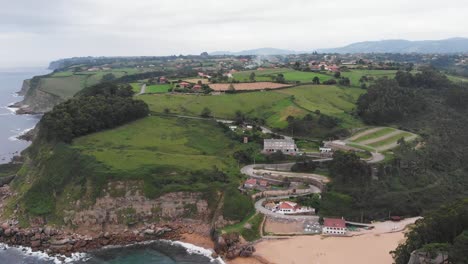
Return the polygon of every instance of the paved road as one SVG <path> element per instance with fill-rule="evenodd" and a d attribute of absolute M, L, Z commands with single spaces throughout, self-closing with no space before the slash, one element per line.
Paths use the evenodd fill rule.
<path fill-rule="evenodd" d="M 321 193 L 321 189 L 313 185 L 309 185 L 309 191 L 305 193 L 296 195 L 287 195 L 270 197 L 261 199 L 255 203 L 255 207 L 257 211 L 265 215 L 277 218 L 285 219 L 304 220 L 318 221 L 319 217 L 315 215 L 285 215 L 273 212 L 267 209 L 262 206 L 263 202 L 267 199 L 283 199 L 291 197 L 295 197 L 309 195 L 315 193 Z M 284 163 L 280 164 L 262 164 L 248 165 L 241 168 L 241 173 L 253 177 L 257 178 L 262 176 L 254 173 L 256 167 L 270 166 L 275 166 L 275 165 L 288 167 L 293 165 L 295 163 Z M 302 178 L 313 178 L 318 181 L 325 182 L 329 179 L 321 175 L 289 172 L 274 171 L 268 170 L 260 170 L 263 171 L 269 171 L 273 173 L 280 173 L 285 174 L 286 177 L 293 177 L 291 176 Z"/>

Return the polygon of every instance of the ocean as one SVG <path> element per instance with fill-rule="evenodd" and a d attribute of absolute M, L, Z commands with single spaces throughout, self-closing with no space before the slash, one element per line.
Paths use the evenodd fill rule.
<path fill-rule="evenodd" d="M 9 69 L 11 70 L 0 69 L 0 164 L 10 162 L 12 157 L 18 154 L 23 150 L 31 143 L 17 139 L 18 136 L 35 126 L 40 119 L 40 115 L 15 115 L 15 109 L 7 107 L 11 104 L 22 100 L 21 96 L 17 95 L 17 93 L 21 88 L 23 80 L 30 78 L 35 75 L 45 74 L 49 71 L 42 69 Z"/>
<path fill-rule="evenodd" d="M 166 264 L 203 264 L 207 263 L 220 264 L 225 263 L 220 259 L 212 259 L 210 251 L 187 243 L 166 241 L 154 241 L 150 243 L 143 243 L 120 247 L 109 247 L 91 253 L 83 254 L 76 254 L 70 258 L 60 257 L 53 257 L 41 252 L 33 252 L 28 248 L 24 248 L 10 247 L 6 245 L 0 244 L 0 264 L 40 264 L 65 263 L 88 264 L 145 264 L 149 263 Z M 23 81 L 36 75 L 46 74 L 49 71 L 42 69 L 9 69 L 11 70 L 0 69 L 0 163 L 8 163 L 13 156 L 17 155 L 31 143 L 17 139 L 18 136 L 33 128 L 40 120 L 41 115 L 17 115 L 14 113 L 15 109 L 9 108 L 11 104 L 22 100 L 22 97 L 16 94 L 21 88 Z"/>

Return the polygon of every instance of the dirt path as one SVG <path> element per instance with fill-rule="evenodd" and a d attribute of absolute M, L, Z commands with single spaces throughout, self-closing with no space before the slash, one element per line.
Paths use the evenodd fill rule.
<path fill-rule="evenodd" d="M 369 129 L 359 133 L 353 136 L 348 139 L 349 141 L 353 141 L 360 137 L 370 134 L 371 134 L 380 130 L 384 129 L 386 127 L 377 127 L 375 128 Z"/>
<path fill-rule="evenodd" d="M 141 87 L 140 92 L 136 95 L 141 95 L 146 93 L 146 84 L 143 84 Z"/>
<path fill-rule="evenodd" d="M 377 151 L 383 151 L 394 148 L 397 146 L 398 146 L 398 142 L 394 142 L 394 143 L 386 145 L 376 148 Z M 405 141 L 411 141 L 417 138 L 419 136 L 415 135 L 413 135 L 409 137 L 404 137 Z"/>
<path fill-rule="evenodd" d="M 396 130 L 394 131 L 376 138 L 369 139 L 361 142 L 358 142 L 363 145 L 369 145 L 376 142 L 382 141 L 389 138 L 404 132 L 405 131 L 400 130 Z"/>

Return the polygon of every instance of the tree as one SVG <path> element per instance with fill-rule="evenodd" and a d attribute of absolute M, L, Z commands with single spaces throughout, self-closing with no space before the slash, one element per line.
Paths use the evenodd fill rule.
<path fill-rule="evenodd" d="M 277 75 L 275 81 L 279 83 L 285 83 L 285 78 L 283 74 L 281 73 Z"/>
<path fill-rule="evenodd" d="M 460 235 L 455 238 L 452 248 L 450 252 L 449 256 L 451 263 L 457 264 L 461 264 L 465 263 L 468 259 L 468 230 L 464 230 Z"/>
<path fill-rule="evenodd" d="M 335 72 L 334 75 L 335 78 L 340 78 L 341 77 L 341 73 L 339 72 Z"/>
<path fill-rule="evenodd" d="M 314 84 L 320 84 L 320 80 L 319 77 L 315 76 L 312 81 Z"/>
<path fill-rule="evenodd" d="M 111 73 L 106 73 L 108 74 L 103 75 L 102 80 L 102 82 L 107 82 L 112 81 L 116 79 L 116 76 L 115 75 Z"/>
<path fill-rule="evenodd" d="M 256 77 L 255 72 L 251 72 L 249 76 L 249 80 L 252 82 L 254 82 Z"/>
<path fill-rule="evenodd" d="M 359 156 L 353 153 L 349 153 L 341 151 L 334 152 L 333 159 L 329 166 L 330 175 L 331 175 L 335 183 L 340 184 L 347 186 L 353 186 L 366 184 L 371 181 L 371 169 L 369 165 L 363 161 L 360 160 Z"/>
<path fill-rule="evenodd" d="M 398 121 L 408 116 L 421 112 L 425 108 L 425 104 L 424 100 L 416 95 L 414 90 L 407 88 L 400 87 L 396 80 L 381 78 L 368 87 L 367 93 L 360 96 L 357 103 L 357 114 L 362 117 L 365 122 L 372 124 L 381 124 Z"/>
<path fill-rule="evenodd" d="M 208 118 L 206 117 L 211 117 L 212 113 L 210 109 L 206 107 L 202 109 L 200 116 L 203 117 Z"/>
<path fill-rule="evenodd" d="M 338 82 L 340 84 L 338 85 L 346 86 L 350 86 L 350 79 L 346 77 L 342 77 L 344 78 L 340 78 Z"/>
<path fill-rule="evenodd" d="M 231 85 L 230 83 L 226 92 L 227 93 L 235 93 L 236 91 L 236 90 L 233 84 L 231 82 Z"/>

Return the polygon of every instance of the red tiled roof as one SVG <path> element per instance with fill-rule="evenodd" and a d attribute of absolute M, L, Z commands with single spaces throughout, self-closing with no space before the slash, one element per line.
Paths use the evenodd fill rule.
<path fill-rule="evenodd" d="M 267 186 L 268 184 L 269 183 L 265 180 L 260 180 L 259 183 L 259 185 L 263 186 Z"/>
<path fill-rule="evenodd" d="M 346 228 L 346 223 L 344 219 L 325 218 L 324 218 L 324 226 L 327 227 L 331 227 Z"/>
<path fill-rule="evenodd" d="M 293 206 L 288 203 L 286 203 L 284 202 L 280 204 L 279 207 L 281 209 L 294 209 L 294 206 Z"/>
<path fill-rule="evenodd" d="M 256 185 L 257 182 L 256 179 L 249 179 L 247 180 L 246 180 L 244 184 L 247 184 Z"/>

